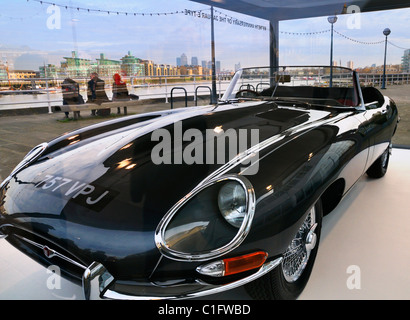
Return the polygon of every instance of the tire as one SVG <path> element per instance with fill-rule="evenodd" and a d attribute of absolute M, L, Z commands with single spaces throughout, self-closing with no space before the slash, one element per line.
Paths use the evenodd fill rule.
<path fill-rule="evenodd" d="M 369 177 L 379 179 L 377 178 L 381 178 L 386 174 L 388 167 L 390 156 L 391 150 L 391 146 L 389 146 L 383 153 L 370 167 L 366 172 Z"/>
<path fill-rule="evenodd" d="M 313 207 L 307 213 L 306 219 L 284 254 L 282 262 L 280 265 L 264 276 L 246 285 L 245 288 L 248 293 L 253 299 L 262 300 L 294 300 L 302 293 L 309 279 L 317 253 L 319 244 L 322 222 L 323 212 L 320 198 Z"/>

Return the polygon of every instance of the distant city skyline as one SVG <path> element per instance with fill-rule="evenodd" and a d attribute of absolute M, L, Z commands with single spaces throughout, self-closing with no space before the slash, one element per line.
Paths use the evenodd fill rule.
<path fill-rule="evenodd" d="M 1 63 L 5 61 L 16 69 L 35 69 L 44 64 L 60 64 L 62 58 L 73 51 L 78 51 L 79 55 L 86 59 L 97 59 L 102 52 L 108 59 L 117 60 L 130 50 L 137 58 L 154 60 L 156 63 L 176 65 L 176 58 L 183 53 L 188 57 L 197 57 L 198 63 L 211 60 L 209 7 L 192 1 L 180 0 L 169 1 L 163 0 L 145 1 L 124 0 L 120 2 L 105 1 L 54 0 L 57 5 L 67 5 L 109 10 L 111 14 L 61 8 L 59 25 L 53 18 L 52 6 L 35 1 L 19 0 L 10 1 L 0 0 L 2 11 L 0 15 L 0 25 L 3 31 L 0 42 Z M 334 45 L 334 60 L 346 65 L 348 61 L 352 61 L 355 68 L 382 64 L 384 54 L 383 29 L 389 27 L 392 31 L 389 38 L 387 64 L 400 64 L 406 49 L 410 48 L 410 34 L 406 27 L 410 22 L 410 9 L 400 9 L 360 14 L 360 23 L 352 27 L 348 24 L 353 15 L 338 15 L 338 20 L 335 24 Z M 219 21 L 215 23 L 216 58 L 225 70 L 234 70 L 239 63 L 242 67 L 269 65 L 269 22 L 249 16 L 218 9 L 219 15 L 225 14 L 264 27 L 259 29 L 233 25 Z M 306 19 L 282 21 L 279 24 L 279 61 L 281 65 L 325 65 L 329 63 L 330 38 L 330 26 L 326 16 Z M 137 12 L 146 14 L 135 16 L 116 15 L 117 10 L 123 12 Z M 203 17 L 187 14 L 187 10 L 203 13 Z"/>
<path fill-rule="evenodd" d="M 59 5 L 69 4 L 76 6 L 112 10 L 112 14 L 89 12 L 60 8 L 61 21 L 56 29 L 50 29 L 49 23 L 53 27 L 53 6 L 44 3 L 22 0 L 7 1 L 0 0 L 2 8 L 0 23 L 3 33 L 0 39 L 0 51 L 2 62 L 7 61 L 17 69 L 37 69 L 38 65 L 49 64 L 59 65 L 61 57 L 74 50 L 84 58 L 95 59 L 103 51 L 109 59 L 119 59 L 124 51 L 131 50 L 135 55 L 144 59 L 150 59 L 160 63 L 175 65 L 175 57 L 184 52 L 189 56 L 195 56 L 202 60 L 211 60 L 210 35 L 210 19 L 200 18 L 185 14 L 186 9 L 206 12 L 209 16 L 210 7 L 184 0 L 168 1 L 164 0 L 148 1 L 139 1 L 125 0 L 120 3 L 109 1 L 88 1 L 54 0 Z M 215 35 L 217 43 L 216 53 L 219 61 L 223 61 L 226 68 L 234 70 L 234 62 L 228 61 L 233 58 L 230 49 L 237 43 L 252 44 L 256 51 L 240 49 L 239 59 L 252 66 L 254 59 L 268 62 L 268 32 L 220 23 L 217 23 Z M 236 14 L 238 18 L 251 22 L 268 26 L 268 22 L 248 16 Z M 127 16 L 114 14 L 116 10 L 147 13 L 143 16 Z M 155 12 L 169 13 L 156 16 Z"/>

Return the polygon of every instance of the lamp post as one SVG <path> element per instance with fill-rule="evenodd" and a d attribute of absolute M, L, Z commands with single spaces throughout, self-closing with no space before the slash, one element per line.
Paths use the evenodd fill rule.
<path fill-rule="evenodd" d="M 328 21 L 331 25 L 331 42 L 330 61 L 330 78 L 329 87 L 332 87 L 333 77 L 333 37 L 334 23 L 338 22 L 337 21 L 337 17 L 336 15 L 334 16 L 330 16 L 328 17 Z"/>
<path fill-rule="evenodd" d="M 388 28 L 387 28 L 383 30 L 383 34 L 385 35 L 385 48 L 384 61 L 384 65 L 383 76 L 382 85 L 381 89 L 386 89 L 385 84 L 386 86 L 386 65 L 387 47 L 387 40 L 388 36 L 391 32 L 392 31 Z"/>
<path fill-rule="evenodd" d="M 214 9 L 212 5 L 211 7 L 211 49 L 212 69 L 212 85 L 211 100 L 211 104 L 217 104 L 216 80 L 216 68 L 215 63 L 216 65 L 215 56 L 215 45 L 214 24 Z"/>

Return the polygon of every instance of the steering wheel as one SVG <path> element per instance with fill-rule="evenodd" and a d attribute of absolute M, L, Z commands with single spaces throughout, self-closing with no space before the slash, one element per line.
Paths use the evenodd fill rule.
<path fill-rule="evenodd" d="M 248 89 L 242 89 L 244 90 L 240 90 L 236 93 L 235 98 L 251 98 L 259 96 L 259 95 L 256 91 Z"/>

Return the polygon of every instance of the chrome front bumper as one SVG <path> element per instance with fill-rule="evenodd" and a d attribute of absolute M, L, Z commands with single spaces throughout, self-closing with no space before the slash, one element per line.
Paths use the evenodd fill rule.
<path fill-rule="evenodd" d="M 201 290 L 191 293 L 186 293 L 178 295 L 163 296 L 149 295 L 133 295 L 120 293 L 110 289 L 110 285 L 115 281 L 114 278 L 101 263 L 95 262 L 90 265 L 85 271 L 83 275 L 82 282 L 84 298 L 88 300 L 110 299 L 131 300 L 156 300 L 163 299 L 167 300 L 180 299 L 186 299 L 199 297 L 218 293 L 239 287 L 256 279 L 268 273 L 280 264 L 283 258 L 281 257 L 266 263 L 255 273 L 245 278 L 223 285 L 215 285 L 206 283 L 198 280 L 197 283 L 202 286 Z M 167 287 L 163 287 L 164 291 L 167 292 Z M 168 288 L 172 288 L 173 286 L 169 284 Z"/>
<path fill-rule="evenodd" d="M 218 293 L 233 289 L 253 281 L 271 271 L 282 262 L 283 258 L 279 257 L 277 259 L 267 262 L 260 267 L 258 271 L 251 275 L 236 281 L 221 285 L 210 284 L 198 279 L 192 283 L 165 284 L 151 283 L 144 287 L 144 290 L 135 294 L 128 294 L 120 292 L 115 289 L 115 280 L 102 263 L 94 262 L 88 267 L 80 266 L 84 271 L 82 277 L 82 287 L 85 300 L 115 299 L 124 300 L 163 300 L 186 299 L 199 297 Z M 79 266 L 77 263 L 53 250 L 26 238 L 19 236 L 20 239 L 42 249 L 47 248 L 47 253 L 69 262 L 74 263 Z M 0 240 L 6 238 L 7 234 L 2 232 L 1 228 L 6 225 L 0 226 Z M 127 282 L 128 286 L 137 288 L 142 285 L 137 283 Z M 190 287 L 195 287 L 195 290 L 190 291 Z"/>

